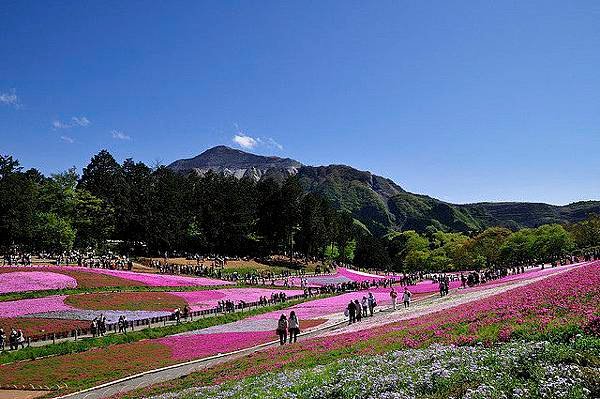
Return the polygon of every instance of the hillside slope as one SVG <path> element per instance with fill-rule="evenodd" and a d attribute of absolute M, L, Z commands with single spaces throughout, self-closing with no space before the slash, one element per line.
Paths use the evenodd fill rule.
<path fill-rule="evenodd" d="M 296 174 L 306 192 L 317 192 L 329 199 L 337 208 L 347 210 L 374 234 L 381 235 L 393 230 L 412 230 L 423 231 L 429 225 L 448 231 L 475 231 L 491 226 L 503 226 L 513 229 L 537 226 L 548 223 L 568 223 L 583 220 L 591 213 L 600 213 L 600 201 L 584 201 L 562 206 L 557 206 L 541 203 L 504 202 L 496 203 L 489 202 L 459 205 L 449 203 L 427 196 L 408 192 L 389 179 L 344 165 L 306 166 L 293 159 L 261 156 L 219 145 L 193 158 L 175 161 L 168 167 L 178 172 L 203 174 L 210 170 L 238 177 L 248 177 L 257 181 L 268 178 L 280 180 Z"/>

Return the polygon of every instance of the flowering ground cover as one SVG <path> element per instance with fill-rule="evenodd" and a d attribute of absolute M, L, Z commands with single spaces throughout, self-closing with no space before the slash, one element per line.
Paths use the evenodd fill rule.
<path fill-rule="evenodd" d="M 225 300 L 230 300 L 236 303 L 243 301 L 247 303 L 259 301 L 259 297 L 266 296 L 269 300 L 272 293 L 284 293 L 289 297 L 303 294 L 303 290 L 286 290 L 276 289 L 254 288 L 228 288 L 226 289 L 195 291 L 172 292 L 171 294 L 179 297 L 185 300 L 190 306 L 192 311 L 195 311 L 214 308 L 218 306 L 218 301 Z"/>
<path fill-rule="evenodd" d="M 575 361 L 577 353 L 567 346 L 557 346 L 546 342 L 534 343 L 519 342 L 491 348 L 481 347 L 459 347 L 435 345 L 426 349 L 412 349 L 389 352 L 383 355 L 369 356 L 364 355 L 335 361 L 327 365 L 310 368 L 267 373 L 260 376 L 237 380 L 214 386 L 194 387 L 154 396 L 150 399 L 234 399 L 257 398 L 271 399 L 288 397 L 298 399 L 343 398 L 366 399 L 376 398 L 389 399 L 429 398 L 480 399 L 520 398 L 543 399 L 576 399 L 593 398 L 595 388 L 588 368 Z"/>
<path fill-rule="evenodd" d="M 99 381 L 99 375 L 106 380 L 118 378 L 126 374 L 139 372 L 172 364 L 170 349 L 166 346 L 159 343 L 146 340 L 127 344 L 116 345 L 90 350 L 82 353 L 68 354 L 43 358 L 33 361 L 17 362 L 0 366 L 0 385 L 4 386 L 30 384 L 52 386 L 66 382 L 71 390 L 92 385 Z"/>
<path fill-rule="evenodd" d="M 50 273 L 57 274 L 73 278 L 76 282 L 76 287 L 81 288 L 119 287 L 138 286 L 144 285 L 139 282 L 109 275 L 94 273 L 90 272 L 89 269 L 70 267 L 42 266 L 34 266 L 32 267 L 0 267 L 0 279 L 5 274 L 11 274 L 16 272 L 23 273 Z M 43 290 L 48 289 L 41 287 L 29 287 L 33 290 Z M 17 292 L 15 291 L 4 291 L 7 292 Z"/>
<path fill-rule="evenodd" d="M 187 303 L 193 311 L 216 308 L 219 300 L 232 300 L 237 303 L 241 300 L 248 302 L 257 301 L 261 295 L 270 298 L 272 292 L 284 292 L 289 296 L 303 294 L 300 290 L 244 289 L 233 288 L 231 289 L 178 292 L 149 291 L 135 292 L 105 292 L 68 295 L 55 295 L 44 298 L 39 298 L 0 302 L 0 317 L 7 320 L 0 322 L 0 327 L 7 328 L 11 327 L 20 328 L 26 331 L 36 331 L 36 335 L 42 335 L 40 330 L 49 330 L 49 328 L 30 328 L 34 320 L 47 320 L 43 325 L 52 325 L 52 332 L 59 332 L 61 325 L 68 332 L 74 328 L 89 327 L 89 321 L 102 315 L 111 323 L 116 322 L 121 315 L 126 316 L 129 321 L 133 321 L 170 315 L 176 307 L 182 309 Z"/>
<path fill-rule="evenodd" d="M 44 298 L 25 299 L 16 301 L 10 301 L 0 302 L 0 316 L 6 318 L 10 318 L 49 311 L 49 310 L 56 311 L 71 310 L 72 308 L 64 303 L 66 296 L 64 295 L 57 295 Z"/>
<path fill-rule="evenodd" d="M 346 332 L 301 341 L 294 345 L 260 351 L 216 366 L 185 378 L 168 386 L 172 390 L 180 390 L 181 386 L 227 383 L 264 373 L 301 368 L 309 372 L 315 366 L 324 367 L 346 357 L 358 356 L 362 359 L 374 357 L 383 363 L 388 352 L 427 348 L 434 344 L 459 345 L 459 350 L 470 350 L 473 343 L 482 343 L 480 350 L 494 351 L 501 350 L 491 344 L 513 340 L 550 340 L 558 342 L 567 342 L 578 334 L 600 334 L 600 262 L 595 262 L 486 298 L 416 318 L 387 324 L 366 330 Z M 222 342 L 235 342 L 233 349 L 239 348 L 241 343 L 253 343 L 274 340 L 275 318 L 282 314 L 280 310 L 248 318 L 246 324 L 239 321 L 214 328 L 203 334 L 198 331 L 143 341 L 155 350 L 151 364 L 169 364 L 217 353 L 223 351 Z M 46 385 L 59 381 L 80 384 L 69 380 L 72 366 L 64 360 L 64 356 L 56 356 L 53 361 L 42 359 L 18 365 L 0 366 L 0 385 L 18 379 L 26 384 L 39 367 L 68 369 L 68 376 L 60 377 L 60 373 L 46 374 Z M 342 312 L 349 299 L 360 299 L 363 293 L 350 293 L 334 298 L 317 300 L 284 310 L 287 315 L 293 309 L 299 314 L 301 326 L 310 320 L 324 319 L 334 312 Z M 135 363 L 129 369 L 120 359 L 132 350 L 145 351 L 144 346 L 113 345 L 110 351 L 102 353 L 102 361 L 109 364 L 120 363 L 119 373 L 101 369 L 95 375 L 88 375 L 87 383 L 115 378 L 137 371 Z M 454 389 L 432 398 L 452 397 L 469 398 L 485 397 L 500 398 L 500 394 L 493 396 L 485 392 L 473 391 L 468 379 L 454 380 L 464 374 L 451 374 L 447 377 L 440 374 L 435 381 Z M 519 389 L 540 389 L 546 385 L 530 385 L 534 380 L 543 381 L 543 374 L 529 374 L 537 378 L 524 375 L 518 384 L 509 386 Z M 100 360 L 89 352 L 83 352 L 68 360 L 76 364 Z M 492 379 L 492 374 L 482 374 L 482 381 L 496 389 L 503 389 L 502 378 Z M 389 288 L 375 291 L 379 302 L 389 301 Z M 545 365 L 532 366 L 527 372 L 546 373 Z M 513 378 L 517 367 L 508 367 L 504 375 Z M 427 366 L 436 370 L 441 363 L 439 359 Z M 506 354 L 495 352 L 496 361 L 500 361 Z M 404 397 L 397 391 L 387 397 L 394 398 Z M 567 367 L 561 364 L 555 369 L 559 371 Z M 569 395 L 575 394 L 567 387 L 565 391 Z M 278 387 L 285 395 L 287 387 Z M 552 395 L 563 390 L 548 391 Z M 548 374 L 551 379 L 560 374 Z M 264 388 L 264 392 L 269 392 L 270 386 Z M 484 363 L 479 371 L 485 372 Z M 279 378 L 274 373 L 270 379 Z M 372 397 L 386 397 L 378 394 Z"/>
<path fill-rule="evenodd" d="M 160 328 L 132 331 L 125 335 L 112 335 L 99 338 L 65 342 L 56 345 L 34 348 L 27 348 L 14 352 L 0 354 L 0 386 L 15 384 L 36 384 L 49 386 L 68 383 L 68 392 L 91 386 L 96 383 L 108 381 L 138 372 L 180 362 L 173 357 L 172 347 L 159 341 L 166 336 L 184 336 L 180 334 L 190 328 L 205 329 L 226 324 L 268 310 L 277 309 L 281 312 L 288 304 L 273 305 L 266 309 L 257 308 L 247 311 L 246 316 L 242 313 L 227 314 L 211 318 L 201 318 L 189 323 L 168 326 Z M 264 336 L 267 341 L 276 339 L 273 326 L 268 338 L 266 331 Z M 218 340 L 203 338 L 202 343 L 219 345 Z M 48 355 L 56 355 L 28 361 L 18 361 Z M 212 351 L 204 353 L 216 354 L 219 349 L 215 347 Z M 208 350 L 200 348 L 200 352 Z M 144 356 L 148 357 L 144 364 Z M 190 335 L 188 339 L 195 338 Z"/>
<path fill-rule="evenodd" d="M 92 272 L 117 277 L 138 282 L 148 286 L 161 287 L 197 286 L 213 286 L 230 285 L 234 283 L 227 281 L 202 277 L 193 277 L 173 275 L 160 274 L 140 273 L 128 271 L 101 269 L 88 269 Z"/>
<path fill-rule="evenodd" d="M 293 310 L 300 319 L 322 318 L 327 315 L 338 314 L 343 314 L 350 300 L 362 300 L 363 296 L 367 296 L 368 292 L 372 292 L 377 301 L 378 305 L 390 304 L 391 300 L 389 294 L 390 290 L 381 288 L 368 291 L 350 292 L 327 298 L 306 302 L 292 307 L 288 310 Z M 281 314 L 277 312 L 272 312 L 254 317 L 256 319 L 278 319 Z"/>
<path fill-rule="evenodd" d="M 18 287 L 14 279 L 5 277 L 2 275 L 18 272 L 23 277 L 27 278 L 29 273 L 33 273 L 33 277 L 38 273 L 51 273 L 55 275 L 53 279 L 60 279 L 60 276 L 66 276 L 76 281 L 76 285 L 70 280 L 70 286 L 63 286 L 46 288 L 41 282 L 38 287 L 32 284 L 30 286 L 24 285 L 23 291 L 69 288 L 89 288 L 143 286 L 158 287 L 198 287 L 231 285 L 233 282 L 207 278 L 132 272 L 128 271 L 68 266 L 22 266 L 20 267 L 0 267 L 0 293 L 17 292 L 17 290 L 8 289 L 2 292 L 2 280 L 11 281 L 6 283 L 8 288 L 13 286 Z"/>
<path fill-rule="evenodd" d="M 490 344 L 518 339 L 567 341 L 578 334 L 586 333 L 600 335 L 600 262 L 594 262 L 503 293 L 434 313 L 361 331 L 332 333 L 325 337 L 313 338 L 284 349 L 274 348 L 258 352 L 190 376 L 185 384 L 213 384 L 255 375 L 282 368 L 312 367 L 317 364 L 331 363 L 341 357 L 378 354 L 400 349 L 425 348 L 433 344 L 471 345 L 477 343 Z"/>
<path fill-rule="evenodd" d="M 237 350 L 250 347 L 267 342 L 271 341 L 275 339 L 275 326 L 270 331 L 234 332 L 225 332 L 209 334 L 188 334 L 162 338 L 156 342 L 167 346 L 171 352 L 171 359 L 178 361 L 185 361 Z"/>
<path fill-rule="evenodd" d="M 76 329 L 89 328 L 89 322 L 81 320 L 52 319 L 40 318 L 0 318 L 0 327 L 5 329 L 5 333 L 10 328 L 14 327 L 22 330 L 26 336 L 33 337 L 47 335 L 45 334 L 59 333 Z"/>
<path fill-rule="evenodd" d="M 36 271 L 34 272 L 13 272 L 0 274 L 0 294 L 4 293 L 15 292 L 72 288 L 77 287 L 77 281 L 73 277 L 57 273 Z"/>
<path fill-rule="evenodd" d="M 126 310 L 135 311 L 139 310 L 154 311 L 166 311 L 184 307 L 188 303 L 179 296 L 166 292 L 121 292 L 119 293 L 94 293 L 74 295 L 68 296 L 65 300 L 65 304 L 78 309 L 101 310 Z"/>

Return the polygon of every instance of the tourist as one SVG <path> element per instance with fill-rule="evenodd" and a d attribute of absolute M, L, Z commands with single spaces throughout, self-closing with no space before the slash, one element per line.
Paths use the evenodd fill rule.
<path fill-rule="evenodd" d="M 190 313 L 191 313 L 189 305 L 186 304 L 183 309 L 183 317 L 186 322 L 188 318 L 189 316 L 190 318 Z"/>
<path fill-rule="evenodd" d="M 349 324 L 352 324 L 356 322 L 356 307 L 353 301 L 351 300 L 347 307 L 348 314 L 349 320 Z"/>
<path fill-rule="evenodd" d="M 90 331 L 91 331 L 93 337 L 96 337 L 97 333 L 97 318 L 94 318 L 91 323 L 90 327 Z"/>
<path fill-rule="evenodd" d="M 174 318 L 176 322 L 176 324 L 180 324 L 181 316 L 181 312 L 179 308 L 176 308 L 173 313 Z"/>
<path fill-rule="evenodd" d="M 368 297 L 368 302 L 369 312 L 371 317 L 373 316 L 375 305 L 376 307 L 376 302 L 375 298 L 371 292 L 369 292 Z"/>
<path fill-rule="evenodd" d="M 410 305 L 411 298 L 412 294 L 411 293 L 406 286 L 403 293 L 403 298 L 404 308 L 408 308 Z"/>
<path fill-rule="evenodd" d="M 4 351 L 5 349 L 5 342 L 6 336 L 4 331 L 1 327 L 0 329 L 0 351 Z"/>
<path fill-rule="evenodd" d="M 282 314 L 279 319 L 278 322 L 278 326 L 276 331 L 279 337 L 280 343 L 280 345 L 284 345 L 287 339 L 288 322 L 286 317 L 285 314 Z"/>
<path fill-rule="evenodd" d="M 9 337 L 9 344 L 10 350 L 14 350 L 18 349 L 17 338 L 17 331 L 13 328 L 11 328 L 11 331 Z"/>
<path fill-rule="evenodd" d="M 106 332 L 106 319 L 104 315 L 102 314 L 101 314 L 98 321 L 98 333 L 100 336 L 104 336 Z"/>
<path fill-rule="evenodd" d="M 290 344 L 297 341 L 297 337 L 300 332 L 300 328 L 299 321 L 294 311 L 291 311 L 290 314 L 288 321 L 289 341 Z"/>
<path fill-rule="evenodd" d="M 358 300 L 355 300 L 354 303 L 355 304 L 356 320 L 358 322 L 360 322 L 362 318 L 361 305 Z"/>
<path fill-rule="evenodd" d="M 367 317 L 368 313 L 368 301 L 366 297 L 367 296 L 363 296 L 361 306 L 362 304 L 362 313 L 363 317 Z"/>
<path fill-rule="evenodd" d="M 392 302 L 393 311 L 397 310 L 396 309 L 397 303 L 397 297 L 398 295 L 395 289 L 393 287 L 389 295 L 390 295 Z"/>
<path fill-rule="evenodd" d="M 25 346 L 25 338 L 24 334 L 20 328 L 17 333 L 15 349 L 18 349 L 18 346 L 21 345 L 22 350 Z"/>

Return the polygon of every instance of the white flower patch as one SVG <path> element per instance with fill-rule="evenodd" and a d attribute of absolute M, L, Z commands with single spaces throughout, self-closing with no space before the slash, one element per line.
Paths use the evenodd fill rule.
<path fill-rule="evenodd" d="M 220 399 L 274 398 L 319 399 L 351 398 L 356 399 L 414 399 L 426 396 L 446 396 L 450 399 L 479 399 L 548 398 L 591 399 L 580 370 L 577 365 L 546 364 L 541 355 L 547 344 L 543 343 L 510 343 L 492 348 L 479 347 L 461 347 L 434 345 L 426 349 L 413 349 L 397 351 L 377 356 L 359 356 L 340 360 L 331 364 L 312 368 L 266 374 L 209 387 L 198 387 L 156 396 L 152 399 L 193 399 L 197 398 Z"/>

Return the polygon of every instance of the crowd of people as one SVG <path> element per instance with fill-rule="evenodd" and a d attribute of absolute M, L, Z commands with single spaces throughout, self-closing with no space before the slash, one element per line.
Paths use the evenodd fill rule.
<path fill-rule="evenodd" d="M 122 255 L 117 255 L 110 252 L 103 255 L 97 255 L 92 251 L 70 251 L 68 252 L 57 253 L 41 252 L 36 254 L 37 261 L 45 261 L 46 264 L 51 263 L 56 266 L 67 265 L 76 265 L 81 267 L 98 268 L 116 270 L 132 270 L 134 264 L 129 257 Z M 33 266 L 33 256 L 30 252 L 11 251 L 3 255 L 2 266 Z"/>

